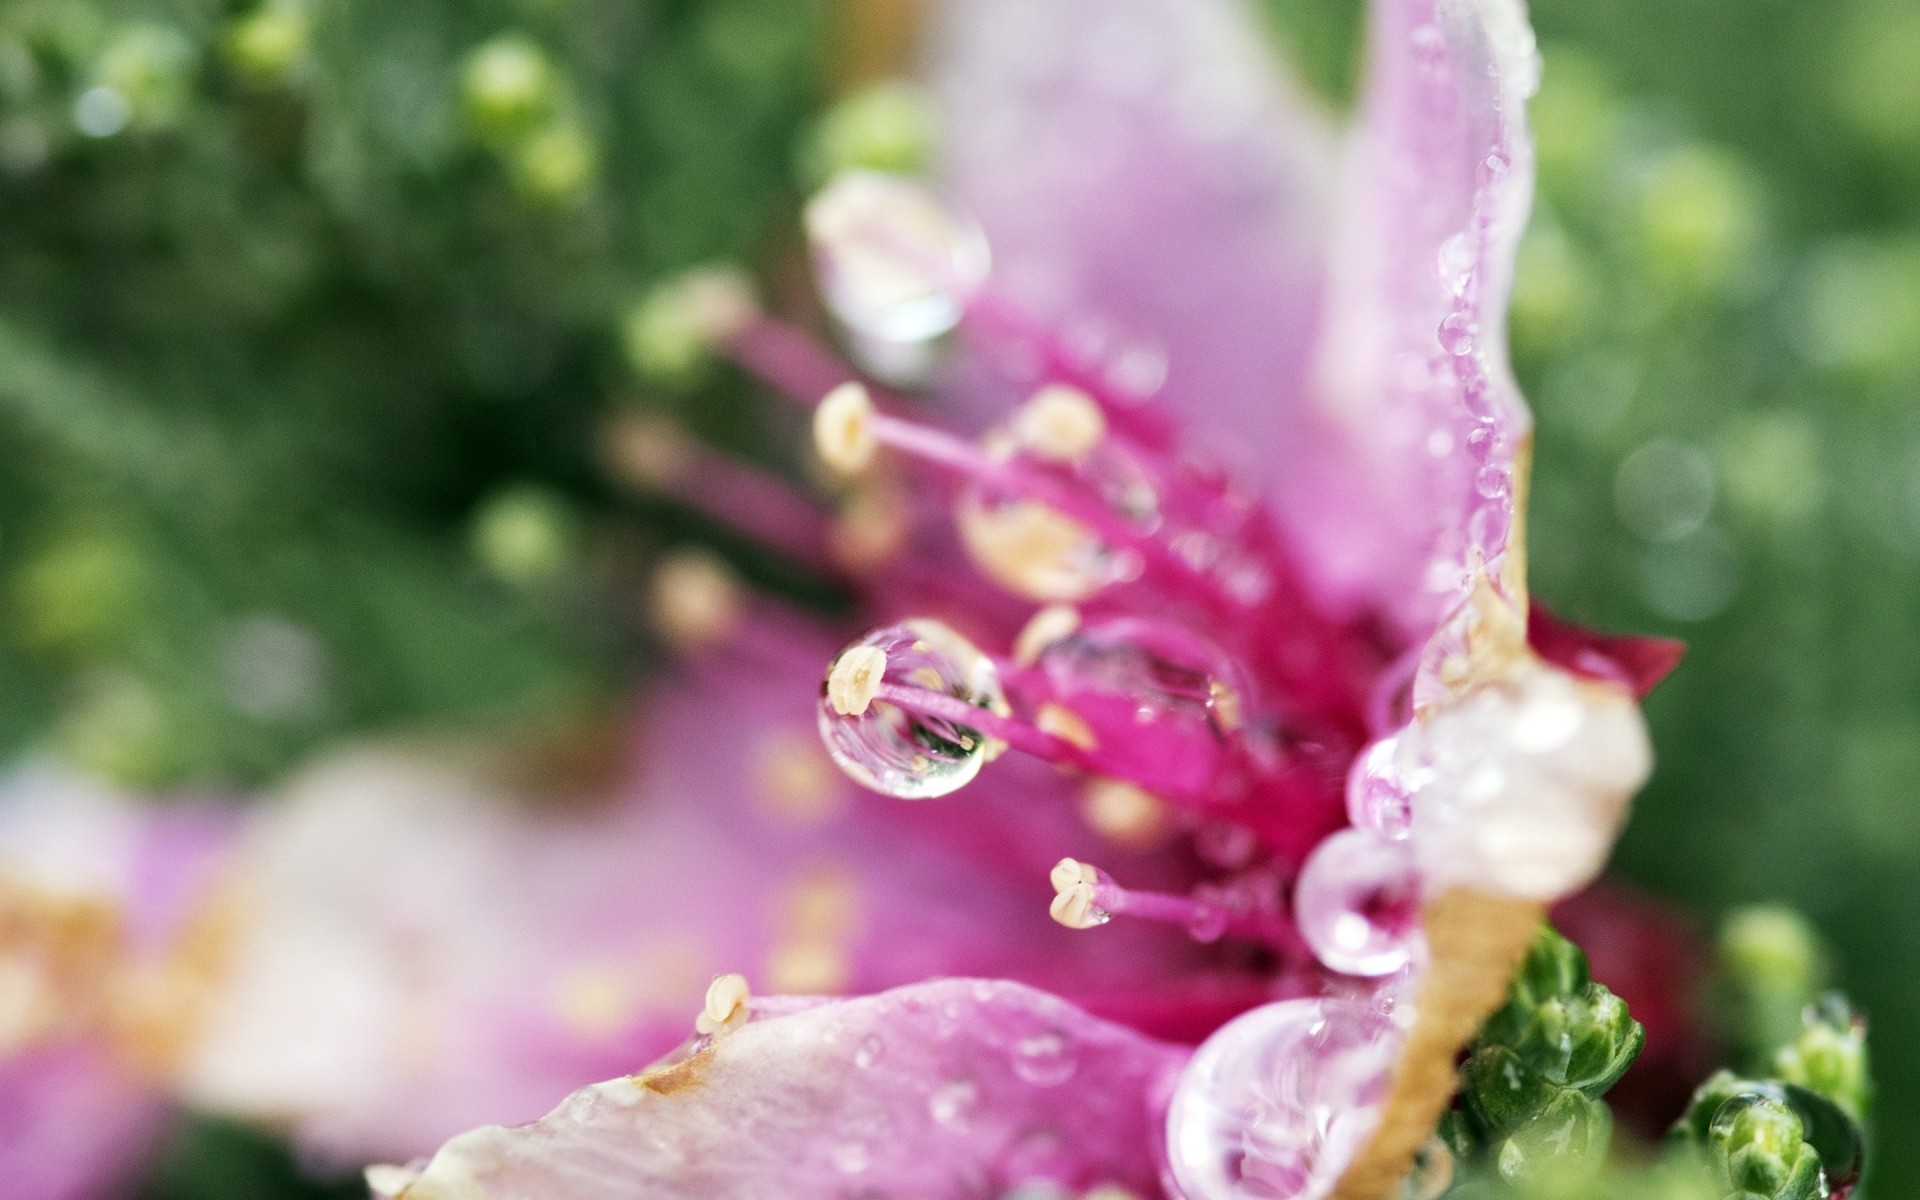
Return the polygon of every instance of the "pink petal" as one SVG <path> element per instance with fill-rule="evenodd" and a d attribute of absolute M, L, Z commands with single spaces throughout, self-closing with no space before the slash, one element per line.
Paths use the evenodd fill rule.
<path fill-rule="evenodd" d="M 37 1047 L 0 1060 L 0 1180 L 8 1200 L 90 1200 L 119 1193 L 164 1129 L 169 1111 L 153 1087 L 137 1081 L 100 1045 L 80 1041 Z"/>
<path fill-rule="evenodd" d="M 459 1196 L 473 1200 L 760 1199 L 771 1196 L 885 1195 L 936 1198 L 1001 1194 L 1024 1182 L 1047 1180 L 1077 1191 L 1113 1182 L 1144 1198 L 1159 1196 L 1157 1153 L 1166 1090 L 1187 1053 L 1096 1018 L 1044 993 L 1004 982 L 941 980 L 858 999 L 798 1008 L 778 1006 L 673 1066 L 585 1088 L 531 1126 L 478 1129 L 448 1142 L 404 1194 L 412 1200 Z"/>
<path fill-rule="evenodd" d="M 1266 982 L 1173 931 L 1143 925 L 1076 935 L 1049 920 L 1047 871 L 1062 854 L 1087 853 L 1093 841 L 1073 809 L 1074 787 L 1042 765 L 1009 761 L 954 800 L 913 805 L 858 790 L 825 759 L 811 715 L 833 639 L 787 627 L 776 658 L 716 660 L 658 685 L 641 723 L 627 794 L 599 805 L 534 807 L 475 767 L 388 752 L 350 755 L 314 771 L 260 821 L 249 844 L 251 920 L 189 1082 L 202 1105 L 291 1122 L 310 1151 L 340 1162 L 409 1158 L 476 1124 L 531 1120 L 582 1081 L 626 1072 L 680 1043 L 713 975 L 741 971 L 759 991 L 869 992 L 940 975 L 982 974 L 1034 982 L 1147 1029 L 1192 1040 L 1266 995 Z"/>
<path fill-rule="evenodd" d="M 1265 32 L 1244 5 L 1224 0 L 1055 0 L 1044 5 L 1003 0 L 968 0 L 936 6 L 931 71 L 943 113 L 943 186 L 983 227 L 994 253 L 994 288 L 1067 329 L 1070 338 L 1112 355 L 1132 348 L 1165 358 L 1165 397 L 1197 444 L 1228 458 L 1249 483 L 1264 483 L 1287 465 L 1275 453 L 1287 445 L 1317 326 L 1320 260 L 1333 145 L 1329 123 L 1289 85 L 1269 51 Z M 998 416 L 1016 396 L 966 393 L 977 415 Z"/>
<path fill-rule="evenodd" d="M 1372 6 L 1368 78 L 1330 246 L 1327 318 L 1319 350 L 1314 404 L 1320 451 L 1297 456 L 1282 499 L 1303 539 L 1306 568 L 1331 600 L 1383 609 L 1409 631 L 1423 631 L 1458 601 L 1476 559 L 1496 560 L 1504 550 L 1522 480 L 1515 475 L 1531 423 L 1508 366 L 1505 316 L 1516 247 L 1530 206 L 1533 171 L 1523 105 L 1537 83 L 1538 59 L 1520 0 L 1380 0 Z"/>

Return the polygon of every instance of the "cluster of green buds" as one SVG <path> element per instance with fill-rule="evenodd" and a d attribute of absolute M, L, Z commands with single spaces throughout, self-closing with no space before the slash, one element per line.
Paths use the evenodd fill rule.
<path fill-rule="evenodd" d="M 1599 1164 L 1612 1134 L 1612 1116 L 1601 1098 L 1631 1065 L 1644 1043 L 1644 1030 L 1617 996 L 1591 978 L 1585 953 L 1545 925 L 1512 984 L 1508 1001 L 1486 1024 L 1462 1068 L 1463 1106 L 1450 1113 L 1440 1132 L 1459 1162 L 1491 1166 L 1500 1178 L 1512 1184 L 1534 1180 L 1546 1169 L 1561 1173 L 1571 1164 Z"/>
<path fill-rule="evenodd" d="M 596 174 L 599 154 L 572 89 L 548 52 L 527 35 L 505 32 L 479 45 L 466 56 L 461 74 L 461 95 L 466 121 L 480 143 L 501 161 L 521 198 L 536 204 L 567 207 L 584 200 Z"/>
<path fill-rule="evenodd" d="M 1872 1100 L 1863 1021 L 1838 995 L 1830 995 L 1804 1009 L 1800 1033 L 1775 1052 L 1772 1078 L 1755 1080 L 1723 1070 L 1705 1081 L 1668 1138 L 1673 1152 L 1702 1160 L 1724 1192 L 1740 1200 L 1808 1200 L 1846 1194 L 1861 1174 L 1865 1151 L 1863 1127 Z"/>

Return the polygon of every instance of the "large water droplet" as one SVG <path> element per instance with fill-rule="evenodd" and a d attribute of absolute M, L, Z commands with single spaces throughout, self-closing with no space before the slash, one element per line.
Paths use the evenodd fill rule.
<path fill-rule="evenodd" d="M 1348 818 L 1354 826 L 1374 831 L 1389 838 L 1405 838 L 1410 830 L 1412 819 L 1411 805 L 1412 783 L 1402 771 L 1402 740 L 1397 734 L 1375 742 L 1356 759 L 1349 773 L 1346 792 Z"/>
<path fill-rule="evenodd" d="M 852 779 L 878 792 L 908 800 L 948 795 L 974 779 L 984 762 L 989 748 L 988 739 L 976 729 L 944 719 L 910 712 L 877 698 L 859 715 L 841 715 L 823 695 L 816 712 L 821 735 L 832 757 Z M 886 655 L 885 682 L 936 692 L 987 710 L 1003 713 L 1005 705 L 995 665 L 958 634 L 936 621 L 914 621 L 874 631 L 849 648 L 876 647 Z"/>
<path fill-rule="evenodd" d="M 807 204 L 805 221 L 825 299 L 837 318 L 866 338 L 897 343 L 931 339 L 951 329 L 960 320 L 968 295 L 986 277 L 989 261 L 986 243 L 976 228 L 955 214 L 923 185 L 902 177 L 864 171 L 843 172 Z"/>
<path fill-rule="evenodd" d="M 1168 1115 L 1168 1153 L 1171 1173 L 1188 1200 L 1314 1200 L 1327 1194 L 1373 1130 L 1399 1043 L 1396 1029 L 1383 1014 L 1356 1000 L 1316 998 L 1281 1001 L 1249 1011 L 1215 1032 L 1194 1055 L 1180 1077 Z"/>
<path fill-rule="evenodd" d="M 1021 1039 L 1015 1043 L 1012 1053 L 1012 1064 L 1015 1074 L 1027 1083 L 1043 1087 L 1057 1086 L 1070 1080 L 1078 1070 L 1078 1051 L 1071 1037 L 1064 1033 L 1050 1030 Z"/>
<path fill-rule="evenodd" d="M 1048 699 L 1065 705 L 1087 724 L 1111 770 L 1150 792 L 1163 795 L 1191 794 L 1208 787 L 1216 776 L 1231 735 L 1240 727 L 1245 692 L 1232 661 L 1210 642 L 1178 624 L 1142 618 L 1118 618 L 1089 623 L 1043 650 L 1036 664 L 1047 680 Z"/>
<path fill-rule="evenodd" d="M 1407 965 L 1420 934 L 1419 915 L 1420 886 L 1412 848 L 1407 842 L 1390 840 L 1368 829 L 1348 829 L 1330 836 L 1318 845 L 1305 863 L 1294 893 L 1295 918 L 1303 937 L 1323 964 L 1337 973 L 1370 977 L 1389 974 Z"/>

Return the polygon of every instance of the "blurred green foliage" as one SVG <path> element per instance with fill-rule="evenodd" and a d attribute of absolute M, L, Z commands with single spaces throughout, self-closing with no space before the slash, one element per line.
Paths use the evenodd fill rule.
<path fill-rule="evenodd" d="M 50 742 L 81 763 L 142 784 L 253 782 L 341 732 L 388 725 L 553 719 L 626 678 L 633 648 L 609 549 L 646 532 L 606 491 L 592 460 L 597 422 L 635 390 L 616 337 L 621 316 L 653 281 L 711 256 L 754 258 L 791 209 L 793 151 L 818 89 L 822 18 L 806 0 L 504 0 L 456 5 L 355 0 L 13 0 L 0 8 L 0 264 L 0 538 L 0 743 Z"/>
<path fill-rule="evenodd" d="M 0 454 L 0 744 L 46 744 L 123 778 L 150 784 L 253 782 L 343 732 L 408 723 L 523 722 L 596 701 L 634 658 L 618 564 L 674 517 L 610 494 L 593 461 L 597 424 L 639 390 L 625 347 L 660 344 L 641 300 L 660 279 L 714 258 L 770 261 L 808 167 L 865 126 L 803 138 L 823 77 L 824 0 L 247 0 L 11 0 L 0 7 Z M 1531 550 L 1537 592 L 1573 619 L 1686 637 L 1690 658 L 1649 703 L 1661 761 L 1619 856 L 1626 872 L 1711 917 L 1753 899 L 1781 899 L 1812 915 L 1876 1029 L 1880 1178 L 1920 1179 L 1920 927 L 1908 918 L 1920 878 L 1920 0 L 1533 0 L 1547 79 L 1535 106 L 1541 193 L 1515 292 L 1514 351 L 1539 419 Z M 1360 17 L 1356 0 L 1264 0 L 1307 79 L 1337 101 L 1353 88 Z M 217 1161 L 274 1165 L 218 1129 L 175 1146 L 155 1195 L 216 1195 Z M 723 373 L 686 414 L 712 436 L 753 439 L 744 390 Z M 1792 969 L 1778 940 L 1756 940 L 1763 970 Z M 893 130 L 885 103 L 847 120 Z"/>

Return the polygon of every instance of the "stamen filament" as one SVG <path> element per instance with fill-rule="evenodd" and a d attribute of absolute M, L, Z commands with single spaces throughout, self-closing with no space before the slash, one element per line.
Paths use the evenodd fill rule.
<path fill-rule="evenodd" d="M 1222 897 L 1202 895 L 1185 896 L 1125 888 L 1099 868 L 1067 858 L 1054 867 L 1051 878 L 1057 893 L 1053 911 L 1056 920 L 1075 928 L 1089 928 L 1112 916 L 1128 916 L 1180 926 L 1197 940 L 1207 944 L 1228 936 L 1259 942 L 1279 951 L 1294 951 L 1303 945 L 1297 930 L 1279 909 L 1266 910 L 1247 904 L 1235 904 Z M 1087 913 L 1103 914 L 1090 920 Z"/>

